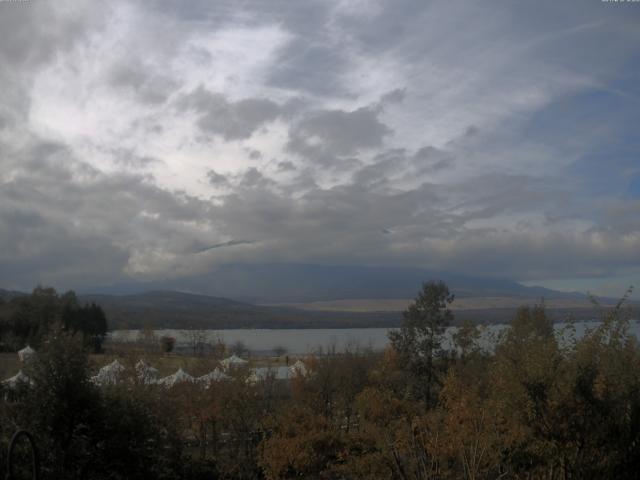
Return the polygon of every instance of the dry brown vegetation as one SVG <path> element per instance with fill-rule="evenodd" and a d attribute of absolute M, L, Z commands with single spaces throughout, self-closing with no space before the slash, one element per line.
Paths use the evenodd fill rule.
<path fill-rule="evenodd" d="M 477 326 L 467 323 L 455 333 L 455 350 L 442 349 L 442 332 L 452 318 L 448 289 L 442 284 L 426 284 L 420 296 L 406 311 L 402 329 L 390 337 L 391 345 L 382 353 L 361 350 L 326 352 L 305 359 L 306 373 L 283 382 L 270 378 L 255 382 L 248 368 L 238 368 L 208 387 L 188 382 L 169 387 L 145 384 L 126 376 L 117 384 L 98 387 L 87 380 L 97 366 L 118 356 L 130 371 L 143 350 L 113 352 L 89 359 L 82 349 L 82 342 L 63 332 L 51 332 L 35 362 L 26 369 L 35 385 L 11 392 L 5 390 L 0 407 L 0 443 L 5 444 L 17 426 L 31 429 L 43 451 L 43 469 L 48 478 L 123 478 L 318 479 L 469 480 L 497 478 L 555 480 L 606 478 L 635 479 L 640 463 L 640 351 L 637 339 L 628 332 L 629 320 L 622 302 L 603 313 L 602 323 L 591 332 L 566 344 L 558 344 L 552 322 L 542 306 L 521 307 L 508 326 L 496 339 L 493 351 L 480 349 Z M 218 362 L 214 356 L 192 357 L 147 353 L 167 374 L 184 365 L 198 375 Z"/>

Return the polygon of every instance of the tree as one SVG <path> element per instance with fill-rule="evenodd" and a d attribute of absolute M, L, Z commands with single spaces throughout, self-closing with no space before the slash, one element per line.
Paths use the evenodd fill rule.
<path fill-rule="evenodd" d="M 100 422 L 100 397 L 97 388 L 89 382 L 89 366 L 80 337 L 71 335 L 54 326 L 51 334 L 44 338 L 42 348 L 35 360 L 29 367 L 27 373 L 33 382 L 33 387 L 29 390 L 24 409 L 28 414 L 26 421 L 36 436 L 43 458 L 43 469 L 52 478 L 77 478 L 89 467 L 92 451 L 92 433 Z"/>
<path fill-rule="evenodd" d="M 278 346 L 274 346 L 273 349 L 274 354 L 278 357 L 282 357 L 283 355 L 287 353 L 287 349 L 284 347 L 280 345 L 276 345 Z"/>
<path fill-rule="evenodd" d="M 230 348 L 231 352 L 237 356 L 241 356 L 245 355 L 248 351 L 248 349 L 245 343 L 240 340 L 237 340 Z"/>
<path fill-rule="evenodd" d="M 159 345 L 159 340 L 154 331 L 149 324 L 145 324 L 145 325 L 142 329 L 138 334 L 137 341 L 147 352 L 157 352 Z"/>
<path fill-rule="evenodd" d="M 462 326 L 458 327 L 452 337 L 453 342 L 458 352 L 456 352 L 461 360 L 466 361 L 471 356 L 479 352 L 480 348 L 478 344 L 481 335 L 481 331 L 479 330 L 478 326 L 468 320 L 465 320 Z"/>
<path fill-rule="evenodd" d="M 389 332 L 389 337 L 392 347 L 398 352 L 401 366 L 410 376 L 410 393 L 430 407 L 434 401 L 434 384 L 437 380 L 434 360 L 442 354 L 441 343 L 445 329 L 453 319 L 453 315 L 447 306 L 453 302 L 454 298 L 446 284 L 441 281 L 430 281 L 423 284 L 421 291 L 414 301 L 403 314 L 404 320 L 400 330 Z"/>
<path fill-rule="evenodd" d="M 100 389 L 89 380 L 90 367 L 81 335 L 73 335 L 53 326 L 51 333 L 43 339 L 42 349 L 26 371 L 33 382 L 28 388 L 23 401 L 17 409 L 21 417 L 18 424 L 34 433 L 45 478 L 68 479 L 92 478 L 97 480 L 116 479 L 174 479 L 183 462 L 181 457 L 183 440 L 174 426 L 173 413 L 167 400 L 153 391 L 128 385 Z"/>
<path fill-rule="evenodd" d="M 176 341 L 174 337 L 165 336 L 161 336 L 160 340 L 162 351 L 166 353 L 170 353 L 173 349 Z"/>
<path fill-rule="evenodd" d="M 71 291 L 66 293 L 60 298 L 62 305 L 62 312 L 61 317 L 64 328 L 72 333 L 81 332 L 84 345 L 89 348 L 95 353 L 101 353 L 104 339 L 108 330 L 106 317 L 102 308 L 93 302 L 87 305 L 79 306 L 75 294 Z"/>
<path fill-rule="evenodd" d="M 108 330 L 106 316 L 101 307 L 94 303 L 81 306 L 74 292 L 69 291 L 59 296 L 54 288 L 37 286 L 30 295 L 13 299 L 10 316 L 5 329 L 19 340 L 20 346 L 28 343 L 33 346 L 38 347 L 42 338 L 58 324 L 62 324 L 64 330 L 73 333 L 80 332 L 82 336 L 84 345 L 97 353 L 101 351 L 103 342 Z"/>
<path fill-rule="evenodd" d="M 39 346 L 40 339 L 49 331 L 54 324 L 60 321 L 60 301 L 57 293 L 54 288 L 38 286 L 33 291 L 31 295 L 15 299 L 16 306 L 11 317 L 11 329 L 14 335 L 22 340 L 23 345 L 27 343 L 35 346 Z"/>
<path fill-rule="evenodd" d="M 188 343 L 194 357 L 197 356 L 202 356 L 204 352 L 204 348 L 206 345 L 206 331 L 197 329 L 189 329 L 187 332 Z"/>

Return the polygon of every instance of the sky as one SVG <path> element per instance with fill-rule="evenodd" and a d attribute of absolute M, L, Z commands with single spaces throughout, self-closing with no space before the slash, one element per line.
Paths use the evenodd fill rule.
<path fill-rule="evenodd" d="M 0 2 L 0 288 L 28 289 L 39 283 L 71 288 L 201 275 L 225 264 L 300 263 L 328 265 L 414 266 L 469 275 L 508 278 L 528 284 L 618 296 L 640 280 L 640 3 L 597 1 L 332 1 L 54 1 Z"/>

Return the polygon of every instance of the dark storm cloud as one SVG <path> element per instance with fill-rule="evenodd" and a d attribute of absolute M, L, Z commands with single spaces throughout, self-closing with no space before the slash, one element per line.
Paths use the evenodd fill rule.
<path fill-rule="evenodd" d="M 58 12 L 55 4 L 48 2 L 41 2 L 25 4 L 18 2 L 0 2 L 0 30 L 2 37 L 0 44 L 0 117 L 4 120 L 5 126 L 17 124 L 26 120 L 30 103 L 29 90 L 33 81 L 33 74 L 38 67 L 55 58 L 56 54 L 67 51 L 79 42 L 84 40 L 92 30 L 99 27 L 104 21 L 104 5 L 97 5 L 95 9 L 87 10 L 80 8 L 76 11 Z"/>
<path fill-rule="evenodd" d="M 427 146 L 419 149 L 414 155 L 414 162 L 418 167 L 418 169 L 427 172 L 433 172 L 445 169 L 452 168 L 455 164 L 453 156 L 449 153 L 431 146 Z"/>
<path fill-rule="evenodd" d="M 428 179 L 430 175 L 440 171 L 454 168 L 455 160 L 452 153 L 430 146 L 421 148 L 412 154 L 405 149 L 392 149 L 375 155 L 372 162 L 356 168 L 353 177 L 353 182 L 373 188 L 392 189 L 396 180 L 405 181 L 420 179 Z"/>
<path fill-rule="evenodd" d="M 45 2 L 40 2 L 36 5 L 10 5 L 11 2 L 3 2 L 0 6 L 0 29 L 3 33 L 3 40 L 0 46 L 0 56 L 3 65 L 10 65 L 16 68 L 29 68 L 44 62 L 49 59 L 58 51 L 70 48 L 76 41 L 85 37 L 87 33 L 100 24 L 103 20 L 102 12 L 104 7 L 98 5 L 96 9 L 81 9 L 71 12 L 58 12 L 55 5 Z"/>
<path fill-rule="evenodd" d="M 561 180 L 550 177 L 501 174 L 497 173 L 484 175 L 451 186 L 451 190 L 457 200 L 463 200 L 454 206 L 457 220 L 463 224 L 477 220 L 491 220 L 507 215 L 514 215 L 522 218 L 508 225 L 510 231 L 517 235 L 522 231 L 530 230 L 534 236 L 537 230 L 544 230 L 550 223 L 549 216 L 557 212 L 559 204 L 563 206 L 564 215 L 561 221 L 566 224 L 575 220 L 586 220 L 587 217 L 579 213 L 579 209 L 571 210 L 582 203 L 582 199 L 575 198 L 570 187 Z M 540 214 L 539 225 L 526 215 L 532 213 Z M 501 228 L 497 222 L 495 231 Z"/>
<path fill-rule="evenodd" d="M 254 160 L 258 160 L 262 158 L 263 155 L 262 154 L 259 150 L 250 150 L 249 153 L 249 158 Z"/>
<path fill-rule="evenodd" d="M 121 277 L 137 267 L 132 262 L 134 251 L 141 246 L 147 249 L 172 252 L 201 235 L 188 227 L 190 222 L 206 220 L 210 205 L 182 193 L 172 193 L 158 188 L 147 177 L 131 175 L 105 175 L 75 159 L 64 145 L 32 139 L 28 148 L 15 152 L 18 159 L 11 180 L 3 182 L 0 191 L 0 242 L 3 246 L 0 256 L 1 269 L 0 280 L 3 284 L 29 287 L 34 281 L 51 282 L 70 286 L 79 281 L 105 282 Z"/>
<path fill-rule="evenodd" d="M 330 95 L 342 89 L 340 73 L 348 67 L 348 60 L 340 49 L 321 45 L 308 46 L 305 42 L 293 42 L 281 55 L 277 66 L 270 76 L 270 82 L 275 86 L 283 88 L 290 88 L 323 95 Z"/>
<path fill-rule="evenodd" d="M 255 167 L 251 167 L 241 174 L 241 179 L 239 183 L 239 188 L 247 188 L 266 187 L 275 183 L 268 178 L 261 172 Z"/>
<path fill-rule="evenodd" d="M 401 103 L 404 99 L 406 95 L 406 89 L 395 89 L 383 95 L 381 99 L 381 105 L 390 104 Z"/>
<path fill-rule="evenodd" d="M 404 149 L 397 149 L 374 156 L 374 162 L 364 166 L 355 172 L 353 179 L 354 183 L 364 185 L 371 188 L 378 186 L 387 186 L 391 175 L 406 171 L 409 160 Z"/>
<path fill-rule="evenodd" d="M 153 166 L 154 164 L 163 163 L 160 159 L 146 155 L 139 155 L 132 149 L 117 148 L 107 152 L 113 159 L 114 163 L 130 169 L 144 169 Z"/>
<path fill-rule="evenodd" d="M 156 73 L 153 68 L 149 66 L 145 66 L 141 59 L 129 59 L 119 64 L 113 66 L 108 75 L 107 80 L 113 88 L 125 90 L 129 91 L 144 103 L 155 104 L 159 104 L 164 103 L 173 92 L 177 90 L 179 83 L 171 77 Z"/>
<path fill-rule="evenodd" d="M 295 171 L 296 169 L 295 165 L 290 161 L 282 161 L 278 162 L 277 167 L 277 168 L 279 172 L 282 172 Z"/>
<path fill-rule="evenodd" d="M 423 228 L 431 229 L 435 236 L 441 228 L 443 234 L 449 231 L 443 214 L 433 207 L 438 201 L 437 188 L 425 185 L 411 192 L 388 195 L 377 194 L 360 185 L 353 184 L 329 189 L 313 188 L 294 202 L 287 196 L 269 190 L 257 188 L 224 197 L 224 203 L 215 209 L 213 215 L 231 236 L 241 238 L 260 232 L 261 244 L 270 249 L 277 245 L 276 256 L 286 260 L 299 261 L 305 257 L 316 260 L 322 255 L 345 259 L 350 255 L 373 258 L 385 245 L 377 233 L 391 225 L 421 224 Z"/>
<path fill-rule="evenodd" d="M 202 248 L 196 251 L 195 253 L 203 253 L 208 251 L 225 247 L 229 247 L 241 245 L 251 245 L 255 243 L 254 241 L 242 240 L 232 240 L 220 243 Z"/>
<path fill-rule="evenodd" d="M 313 112 L 292 126 L 289 133 L 288 150 L 309 159 L 325 163 L 331 162 L 334 158 L 353 155 L 362 150 L 366 150 L 382 146 L 385 137 L 391 134 L 391 129 L 378 119 L 379 109 L 364 107 L 353 111 L 333 110 L 328 110 Z"/>
<path fill-rule="evenodd" d="M 219 173 L 212 169 L 207 172 L 207 177 L 210 184 L 217 187 L 220 187 L 229 185 L 229 182 L 226 176 Z"/>
<path fill-rule="evenodd" d="M 199 114 L 198 125 L 203 133 L 207 135 L 219 135 L 228 140 L 247 139 L 262 125 L 277 118 L 280 112 L 279 105 L 269 100 L 252 98 L 231 102 L 226 99 L 222 94 L 212 93 L 201 86 L 181 99 L 179 103 L 180 107 L 183 111 L 195 111 Z"/>
<path fill-rule="evenodd" d="M 530 279 L 640 271 L 640 209 L 626 178 L 638 174 L 632 162 L 637 153 L 633 127 L 637 118 L 637 65 L 630 59 L 640 40 L 635 24 L 637 14 L 595 2 L 586 6 L 551 3 L 494 9 L 480 3 L 461 6 L 445 2 L 354 3 L 350 2 L 181 2 L 171 0 L 142 5 L 114 2 L 66 8 L 55 2 L 0 3 L 0 84 L 0 285 L 28 288 L 39 281 L 68 284 L 109 282 L 134 277 L 188 276 L 228 261 L 274 261 L 416 265 L 460 272 Z"/>

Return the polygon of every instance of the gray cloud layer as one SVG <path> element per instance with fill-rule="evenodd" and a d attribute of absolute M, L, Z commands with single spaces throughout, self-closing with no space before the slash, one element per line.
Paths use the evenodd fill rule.
<path fill-rule="evenodd" d="M 514 4 L 498 9 L 471 3 L 459 11 L 447 2 L 392 2 L 250 3 L 243 9 L 234 2 L 167 2 L 147 7 L 125 3 L 0 3 L 0 28 L 7 38 L 0 46 L 0 287 L 28 288 L 38 282 L 79 287 L 136 279 L 197 275 L 226 262 L 299 262 L 407 265 L 533 281 L 588 278 L 640 278 L 640 200 L 638 150 L 631 124 L 638 122 L 638 65 L 633 56 L 640 44 L 636 23 L 640 10 L 541 4 L 535 13 Z"/>

